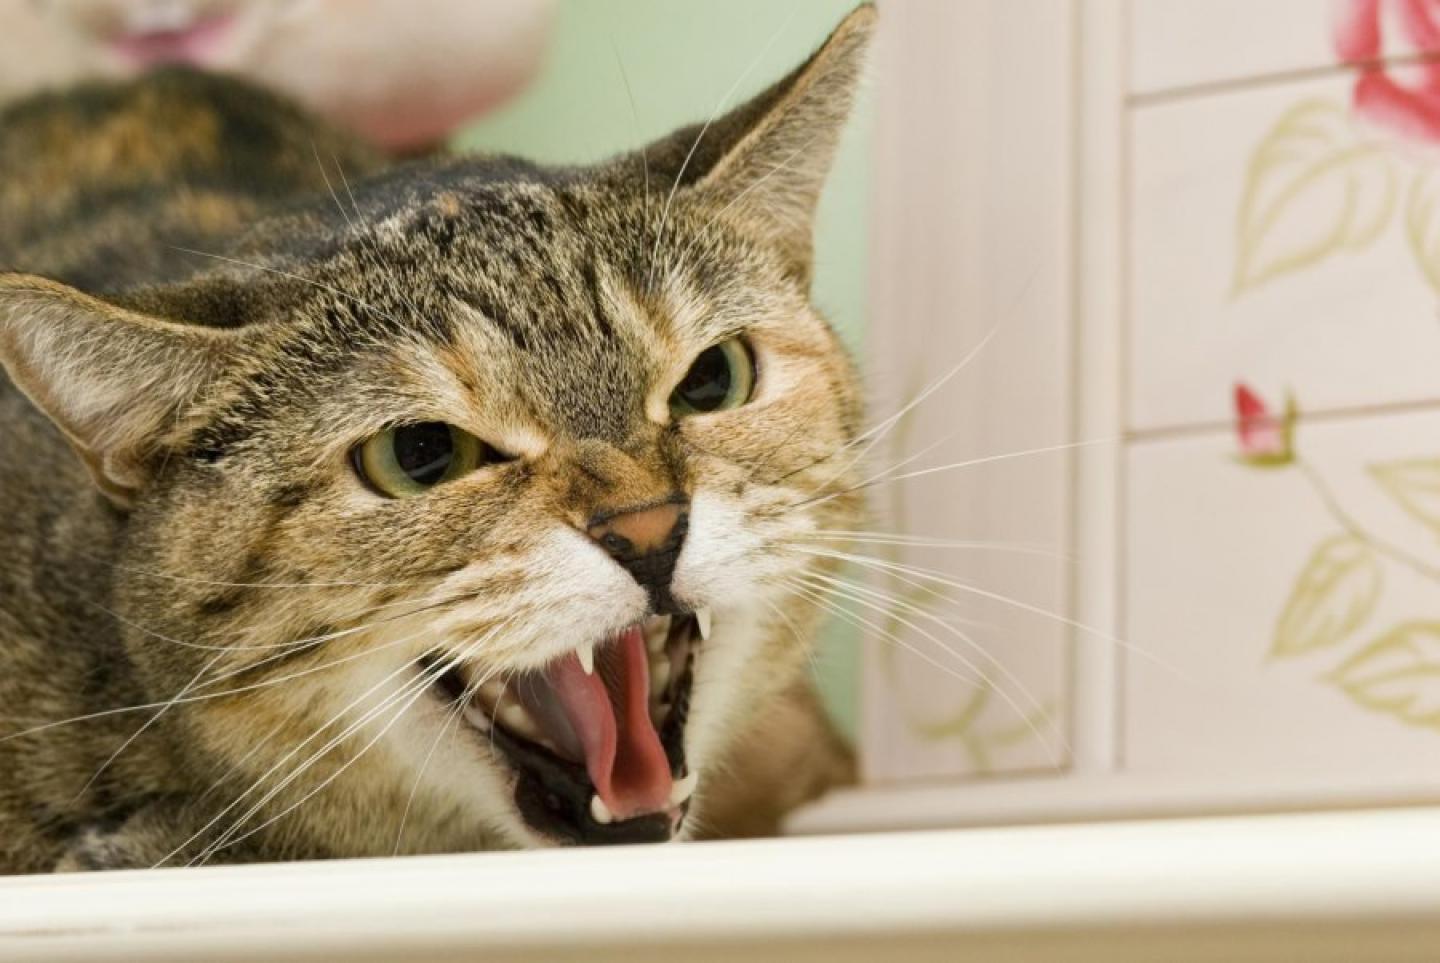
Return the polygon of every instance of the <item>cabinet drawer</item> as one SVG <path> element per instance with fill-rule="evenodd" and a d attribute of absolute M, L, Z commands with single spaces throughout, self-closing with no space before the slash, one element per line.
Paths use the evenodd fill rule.
<path fill-rule="evenodd" d="M 1139 443 L 1129 452 L 1126 518 L 1125 636 L 1146 655 L 1125 655 L 1122 756 L 1128 773 L 1211 774 L 1223 782 L 1328 774 L 1337 788 L 1373 776 L 1415 776 L 1440 752 L 1440 414 L 1440 410 L 1301 424 L 1296 434 L 1296 463 L 1286 467 L 1258 467 L 1238 461 L 1230 436 L 1220 433 Z"/>
<path fill-rule="evenodd" d="M 1232 383 L 1241 378 L 1276 396 L 1292 390 L 1312 413 L 1413 403 L 1440 397 L 1440 328 L 1436 308 L 1440 282 L 1440 173 L 1433 147 L 1367 122 L 1348 106 L 1354 76 L 1341 76 L 1169 102 L 1132 111 L 1130 147 L 1133 178 L 1128 195 L 1128 427 L 1140 432 L 1223 423 L 1228 416 Z"/>
<path fill-rule="evenodd" d="M 1133 95 L 1171 94 L 1198 87 L 1270 80 L 1280 76 L 1319 71 L 1352 59 L 1411 59 L 1440 52 L 1440 12 L 1411 15 L 1406 2 L 1356 0 L 1216 0 L 1131 0 L 1129 11 L 1128 52 L 1130 60 L 1129 92 Z"/>

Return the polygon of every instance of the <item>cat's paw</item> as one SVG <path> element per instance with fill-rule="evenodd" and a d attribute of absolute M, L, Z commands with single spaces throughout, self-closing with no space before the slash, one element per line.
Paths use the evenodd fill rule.
<path fill-rule="evenodd" d="M 123 832 L 100 826 L 91 826 L 76 834 L 54 867 L 54 872 L 72 872 L 130 868 L 136 868 L 134 849 Z"/>

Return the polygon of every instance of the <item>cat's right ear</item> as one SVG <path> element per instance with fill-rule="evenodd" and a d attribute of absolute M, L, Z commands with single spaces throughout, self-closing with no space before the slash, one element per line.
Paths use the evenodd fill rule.
<path fill-rule="evenodd" d="M 128 508 L 147 479 L 148 467 L 195 397 L 234 358 L 240 338 L 236 331 L 185 325 L 131 311 L 46 279 L 22 274 L 0 274 L 0 363 L 13 383 L 57 426 L 84 461 L 102 492 L 118 505 Z"/>
<path fill-rule="evenodd" d="M 813 265 L 813 217 L 860 84 L 877 21 L 876 9 L 869 2 L 850 12 L 812 56 L 786 76 L 745 103 L 703 125 L 682 128 L 636 153 L 646 185 L 652 176 L 660 183 L 663 197 L 682 189 L 710 198 L 717 217 L 726 216 L 740 223 L 749 234 L 769 241 L 783 257 L 788 271 L 808 287 Z"/>

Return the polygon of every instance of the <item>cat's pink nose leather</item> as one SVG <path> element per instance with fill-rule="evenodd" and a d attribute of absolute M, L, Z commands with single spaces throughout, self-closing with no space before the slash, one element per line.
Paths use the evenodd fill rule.
<path fill-rule="evenodd" d="M 598 514 L 587 529 L 588 534 L 648 593 L 654 613 L 674 613 L 682 610 L 670 593 L 670 586 L 688 528 L 688 505 L 682 500 L 673 500 L 633 510 Z"/>
<path fill-rule="evenodd" d="M 673 502 L 653 506 L 639 510 L 610 515 L 587 529 L 589 535 L 611 554 L 617 556 L 642 556 L 665 550 L 683 514 L 682 506 Z"/>

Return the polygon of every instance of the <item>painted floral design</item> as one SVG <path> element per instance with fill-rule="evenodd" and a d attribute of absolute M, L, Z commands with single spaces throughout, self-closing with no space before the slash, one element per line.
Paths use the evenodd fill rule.
<path fill-rule="evenodd" d="M 1335 48 L 1341 59 L 1357 66 L 1358 74 L 1353 95 L 1355 113 L 1406 140 L 1440 143 L 1440 63 L 1422 61 L 1395 72 L 1383 60 L 1390 55 L 1440 51 L 1440 0 L 1352 0 L 1336 4 Z"/>
<path fill-rule="evenodd" d="M 1251 155 L 1237 218 L 1237 248 L 1233 288 L 1237 295 L 1340 254 L 1364 250 L 1398 221 L 1424 280 L 1440 294 L 1440 88 L 1440 0 L 1342 0 L 1335 5 L 1334 44 L 1337 56 L 1354 70 L 1354 82 L 1349 103 L 1314 98 L 1295 104 L 1278 118 Z"/>
<path fill-rule="evenodd" d="M 1293 437 L 1297 408 L 1289 398 L 1278 416 L 1249 386 L 1237 384 L 1235 428 L 1240 461 L 1254 467 L 1293 466 L 1313 490 L 1336 525 L 1317 544 L 1296 577 L 1275 624 L 1269 655 L 1271 659 L 1290 660 L 1327 655 L 1333 667 L 1320 677 L 1358 705 L 1413 726 L 1440 729 L 1440 620 L 1410 620 L 1376 630 L 1369 628 L 1380 605 L 1389 571 L 1404 568 L 1440 585 L 1440 566 L 1372 532 L 1343 505 L 1321 472 L 1297 452 Z M 1408 515 L 1440 535 L 1440 460 L 1423 458 L 1373 464 L 1367 467 L 1372 481 Z"/>
<path fill-rule="evenodd" d="M 1251 388 L 1242 382 L 1234 386 L 1235 430 L 1241 458 L 1250 464 L 1268 466 L 1278 466 L 1290 463 L 1293 459 L 1293 429 L 1295 414 L 1293 402 L 1288 396 L 1282 413 L 1274 413 L 1263 399 Z"/>
<path fill-rule="evenodd" d="M 1068 748 L 1060 729 L 1062 714 L 1059 694 L 1040 699 L 1029 693 L 1007 693 L 1000 683 L 1015 685 L 1017 680 L 983 651 L 973 653 L 981 660 L 970 667 L 975 677 L 956 687 L 953 703 L 938 707 L 907 692 L 904 665 L 917 657 L 938 669 L 926 648 L 924 635 L 915 636 L 915 624 L 936 628 L 935 620 L 953 612 L 954 596 L 931 581 L 919 582 L 903 574 L 904 548 L 898 543 L 876 546 L 875 553 L 891 567 L 883 571 L 880 586 L 892 599 L 876 619 L 864 614 L 864 627 L 880 641 L 878 663 L 893 697 L 889 705 L 898 713 L 910 735 L 922 744 L 950 743 L 963 751 L 969 771 L 980 776 L 1005 770 L 1024 751 L 1038 745 L 1058 769 Z M 898 419 L 889 444 L 894 462 L 915 449 L 913 436 L 915 408 Z M 889 486 L 888 516 L 902 532 L 912 530 L 904 487 Z M 917 375 L 910 383 L 909 397 L 917 397 L 927 382 Z"/>
<path fill-rule="evenodd" d="M 1440 0 L 1338 0 L 1333 40 L 1337 54 L 1355 73 L 1349 103 L 1315 99 L 1298 102 L 1282 113 L 1251 154 L 1238 212 L 1233 291 L 1236 296 L 1342 254 L 1365 249 L 1398 222 L 1424 282 L 1440 294 L 1440 106 L 1440 8 Z M 1243 383 L 1234 386 L 1234 428 L 1239 462 L 1254 468 L 1282 468 L 1303 478 L 1335 524 L 1310 552 L 1276 618 L 1269 654 L 1271 660 L 1329 660 L 1321 679 L 1358 705 L 1413 726 L 1440 729 L 1440 620 L 1415 619 L 1392 625 L 1374 625 L 1389 577 L 1404 569 L 1440 586 L 1440 549 L 1435 560 L 1380 536 L 1342 503 L 1324 474 L 1296 448 L 1297 407 L 1288 395 L 1280 407 Z M 1370 481 L 1413 520 L 1440 537 L 1440 459 L 1427 457 L 1367 465 Z"/>

